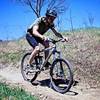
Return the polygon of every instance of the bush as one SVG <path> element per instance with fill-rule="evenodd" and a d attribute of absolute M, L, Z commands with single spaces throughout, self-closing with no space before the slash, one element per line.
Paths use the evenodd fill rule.
<path fill-rule="evenodd" d="M 39 100 L 37 98 L 33 96 L 28 93 L 27 94 L 24 90 L 17 87 L 18 88 L 12 88 L 2 83 L 0 83 L 0 100 Z"/>

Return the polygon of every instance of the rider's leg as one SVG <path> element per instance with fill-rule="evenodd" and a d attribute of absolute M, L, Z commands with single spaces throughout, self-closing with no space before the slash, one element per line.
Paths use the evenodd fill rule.
<path fill-rule="evenodd" d="M 43 44 L 45 48 L 48 48 L 49 46 L 49 42 L 48 41 L 44 41 Z M 49 54 L 49 50 L 48 49 L 45 53 L 45 60 L 47 58 Z M 46 67 L 48 68 L 50 64 L 48 61 L 45 66 Z"/>
<path fill-rule="evenodd" d="M 43 44 L 45 48 L 48 48 L 49 46 L 49 42 L 48 41 L 44 41 Z M 47 58 L 49 54 L 49 50 L 48 49 L 45 53 L 45 60 Z"/>
<path fill-rule="evenodd" d="M 34 60 L 35 56 L 39 53 L 39 46 L 35 46 L 35 49 L 34 47 L 33 51 L 30 56 L 29 61 L 30 66 L 31 65 L 33 60 Z"/>
<path fill-rule="evenodd" d="M 28 33 L 27 35 L 26 33 L 26 39 L 31 46 L 32 46 L 33 50 L 30 56 L 29 61 L 29 65 L 31 65 L 34 58 L 39 51 L 39 44 L 36 40 L 32 35 Z"/>

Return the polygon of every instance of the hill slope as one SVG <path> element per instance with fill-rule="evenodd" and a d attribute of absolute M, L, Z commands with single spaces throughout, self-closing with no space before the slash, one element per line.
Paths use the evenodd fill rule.
<path fill-rule="evenodd" d="M 79 29 L 81 30 L 77 30 L 73 33 L 67 32 L 62 33 L 65 35 L 66 35 L 66 33 L 69 38 L 69 42 L 62 45 L 62 43 L 59 43 L 58 45 L 58 49 L 62 49 L 61 50 L 63 53 L 63 57 L 69 60 L 73 66 L 74 78 L 76 80 L 79 82 L 79 85 L 75 87 L 74 86 L 74 90 L 78 92 L 79 94 L 81 91 L 82 95 L 81 96 L 85 93 L 82 91 L 87 91 L 86 88 L 99 88 L 100 91 L 100 29 Z M 31 48 L 26 41 L 25 38 L 20 39 L 15 41 L 4 42 L 0 42 L 0 69 L 2 69 L 0 73 L 4 73 L 3 72 L 5 73 L 0 75 L 3 76 L 4 74 L 4 77 L 8 78 L 8 82 L 10 79 L 11 83 L 10 81 L 11 84 L 13 80 L 14 81 L 16 82 L 16 80 L 8 75 L 8 74 L 11 74 L 12 76 L 12 73 L 9 73 L 8 69 L 9 70 L 11 70 L 15 71 L 16 74 L 14 75 L 17 75 L 17 74 L 16 70 L 13 69 L 18 68 L 20 68 L 20 62 L 22 57 L 25 53 L 26 52 L 31 49 Z M 56 94 L 56 96 L 54 100 L 62 100 L 60 99 L 56 99 L 58 98 L 56 97 L 61 94 Z M 25 82 L 19 81 L 19 82 L 17 81 L 18 85 L 20 82 L 20 85 L 24 83 Z M 38 79 L 42 79 L 46 78 L 44 75 L 44 73 L 41 78 Z M 50 37 L 56 38 L 54 36 L 50 34 Z M 92 93 L 91 96 L 89 93 L 90 97 L 89 98 L 93 97 L 92 96 Z M 86 98 L 86 95 L 84 95 L 84 99 L 83 100 Z M 71 99 L 68 100 L 75 100 L 75 98 Z M 39 90 L 37 85 L 36 89 Z M 39 86 L 40 89 L 44 88 Z M 42 91 L 42 95 L 43 95 L 44 91 Z M 25 84 L 26 88 L 28 88 L 27 85 L 26 86 Z M 52 95 L 54 94 L 50 95 L 48 96 L 54 96 Z M 20 74 L 20 71 L 17 72 Z M 79 86 L 82 84 L 82 87 Z M 46 87 L 47 91 L 49 90 Z M 79 96 L 76 100 L 78 100 Z M 95 100 L 97 99 L 93 99 L 91 100 Z M 97 95 L 94 96 L 98 97 Z M 64 98 L 68 99 L 67 97 Z M 80 89 L 79 90 L 79 91 L 76 90 Z M 38 95 L 38 94 L 39 93 L 35 94 Z M 57 97 L 59 98 L 61 96 Z M 40 93 L 41 95 L 41 92 L 39 92 Z M 44 95 L 46 96 L 45 93 Z M 94 89 L 93 91 L 95 91 Z M 63 97 L 62 95 L 61 97 Z M 47 100 L 49 100 L 48 98 Z M 7 77 L 8 76 L 10 77 Z"/>

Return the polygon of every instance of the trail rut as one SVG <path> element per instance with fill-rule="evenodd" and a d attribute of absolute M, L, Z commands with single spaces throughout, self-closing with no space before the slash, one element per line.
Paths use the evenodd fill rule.
<path fill-rule="evenodd" d="M 48 82 L 49 84 L 49 78 L 48 71 L 40 74 L 37 79 L 38 80 L 42 83 L 41 84 L 36 86 L 35 86 L 28 82 L 24 81 L 20 71 L 20 69 L 16 69 L 11 67 L 7 67 L 7 68 L 0 69 L 0 81 L 5 82 L 8 84 L 16 86 L 23 88 L 27 91 L 31 93 L 31 94 L 36 96 L 41 100 L 99 100 L 100 96 L 100 89 L 88 88 L 84 87 L 86 86 L 81 83 L 76 84 L 78 85 L 72 87 L 70 91 L 64 94 L 59 94 L 61 93 L 56 92 L 52 89 L 50 88 Z"/>

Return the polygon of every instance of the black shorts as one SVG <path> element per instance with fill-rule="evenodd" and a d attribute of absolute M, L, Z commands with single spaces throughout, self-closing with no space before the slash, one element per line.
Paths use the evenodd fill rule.
<path fill-rule="evenodd" d="M 28 33 L 26 35 L 26 39 L 30 45 L 34 48 L 36 45 L 37 47 L 39 43 L 43 44 L 44 41 L 39 38 L 35 37 Z"/>

